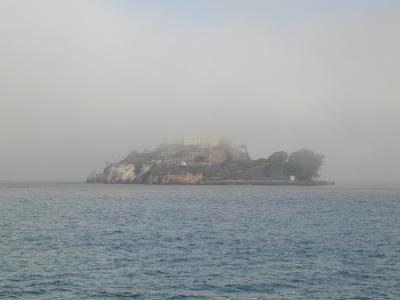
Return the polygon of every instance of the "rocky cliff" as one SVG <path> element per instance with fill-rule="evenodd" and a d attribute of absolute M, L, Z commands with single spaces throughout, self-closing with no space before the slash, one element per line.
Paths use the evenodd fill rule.
<path fill-rule="evenodd" d="M 141 153 L 134 151 L 129 154 L 126 158 L 117 163 L 107 166 L 104 170 L 90 174 L 87 179 L 87 183 L 136 183 L 159 184 L 201 184 L 207 179 L 206 176 L 212 166 L 220 164 L 227 161 L 232 161 L 251 160 L 244 145 L 237 146 L 229 145 L 206 146 L 208 145 L 192 145 L 188 146 L 180 145 L 164 145 L 153 151 L 145 151 Z"/>

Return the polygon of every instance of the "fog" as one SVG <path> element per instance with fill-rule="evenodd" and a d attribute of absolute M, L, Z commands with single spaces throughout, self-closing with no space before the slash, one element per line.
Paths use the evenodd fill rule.
<path fill-rule="evenodd" d="M 117 161 L 132 150 L 152 149 L 162 142 L 186 135 L 227 136 L 237 143 L 245 143 L 252 157 L 265 157 L 277 150 L 294 151 L 303 148 L 310 148 L 326 156 L 321 178 L 339 180 L 359 180 L 400 181 L 399 161 L 400 147 L 400 4 L 396 1 L 170 1 L 140 1 L 64 1 L 44 0 L 30 1 L 2 0 L 0 4 L 0 180 L 62 180 L 83 181 L 90 172 L 103 168 L 107 161 Z"/>

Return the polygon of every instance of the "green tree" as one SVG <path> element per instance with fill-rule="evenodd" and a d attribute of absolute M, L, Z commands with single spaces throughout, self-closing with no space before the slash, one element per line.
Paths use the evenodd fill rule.
<path fill-rule="evenodd" d="M 274 152 L 266 161 L 266 162 L 264 169 L 264 175 L 270 178 L 284 179 L 288 177 L 287 167 L 286 165 L 288 158 L 288 154 L 284 151 L 277 151 L 279 152 Z"/>
<path fill-rule="evenodd" d="M 301 180 L 306 181 L 312 180 L 313 177 L 319 177 L 318 172 L 320 168 L 323 163 L 324 156 L 316 153 L 310 150 L 304 149 L 294 152 L 290 155 L 286 164 L 290 175 L 295 175 L 297 179 Z"/>
<path fill-rule="evenodd" d="M 279 152 L 274 152 L 268 159 L 267 158 L 268 162 L 273 163 L 271 164 L 281 165 L 285 164 L 288 159 L 288 154 L 284 151 L 277 151 Z"/>

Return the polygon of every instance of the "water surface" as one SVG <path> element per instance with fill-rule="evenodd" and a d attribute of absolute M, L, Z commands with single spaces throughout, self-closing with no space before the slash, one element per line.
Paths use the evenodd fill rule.
<path fill-rule="evenodd" d="M 2 183 L 0 187 L 0 299 L 114 299 L 127 298 L 150 299 L 362 299 L 400 299 L 400 189 L 383 187 L 376 188 L 343 186 L 311 187 L 264 186 L 175 186 Z"/>

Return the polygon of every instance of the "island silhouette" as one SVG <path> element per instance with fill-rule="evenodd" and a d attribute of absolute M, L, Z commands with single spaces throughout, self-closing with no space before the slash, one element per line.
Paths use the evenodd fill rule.
<path fill-rule="evenodd" d="M 319 176 L 318 172 L 323 162 L 323 155 L 307 149 L 302 149 L 289 154 L 284 151 L 273 152 L 268 158 L 251 159 L 245 144 L 236 145 L 222 139 L 202 139 L 184 139 L 176 143 L 161 145 L 152 151 L 146 150 L 142 152 L 133 151 L 125 158 L 117 163 L 109 164 L 103 171 L 91 173 L 87 179 L 87 183 L 119 183 L 142 184 L 201 184 L 226 185 L 230 184 L 277 185 L 318 185 L 333 184 L 333 182 L 314 180 Z"/>

